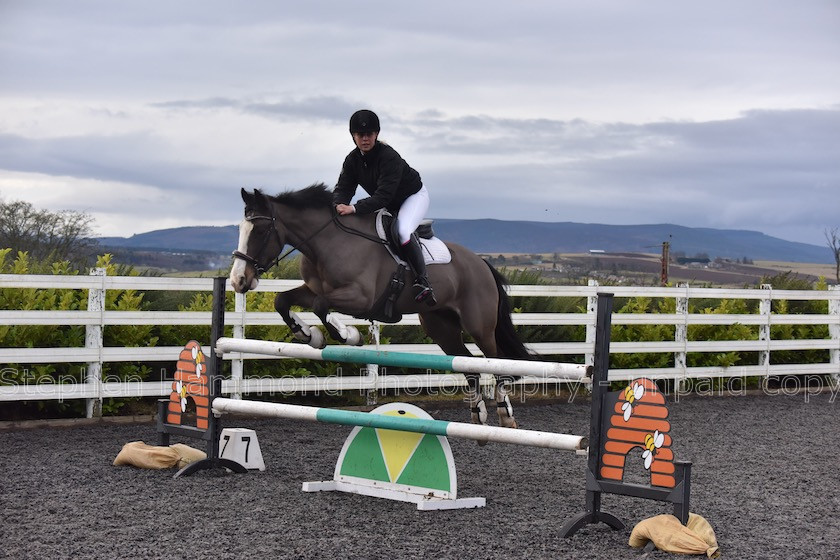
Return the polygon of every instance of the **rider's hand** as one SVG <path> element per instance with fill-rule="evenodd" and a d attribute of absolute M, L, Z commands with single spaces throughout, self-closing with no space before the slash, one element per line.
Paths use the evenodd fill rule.
<path fill-rule="evenodd" d="M 347 215 L 355 213 L 355 208 L 353 205 L 339 204 L 335 207 L 339 215 Z"/>

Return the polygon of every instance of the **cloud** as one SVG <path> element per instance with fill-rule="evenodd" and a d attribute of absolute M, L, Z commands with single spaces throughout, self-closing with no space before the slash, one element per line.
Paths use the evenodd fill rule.
<path fill-rule="evenodd" d="M 200 218 L 215 225 L 239 221 L 238 187 L 263 187 L 270 192 L 336 179 L 342 159 L 351 148 L 346 122 L 353 110 L 370 106 L 382 117 L 383 135 L 421 174 L 432 192 L 433 216 L 597 222 L 623 224 L 673 222 L 683 225 L 752 229 L 794 240 L 822 244 L 824 227 L 837 225 L 840 77 L 835 67 L 840 57 L 840 6 L 834 0 L 816 0 L 795 8 L 780 0 L 711 1 L 685 7 L 662 0 L 630 4 L 614 0 L 583 2 L 536 1 L 528 4 L 431 2 L 395 5 L 371 0 L 353 4 L 324 0 L 288 5 L 258 0 L 241 7 L 214 0 L 124 2 L 44 0 L 36 3 L 0 2 L 0 76 L 0 193 L 7 198 L 34 196 L 27 177 L 48 204 L 94 208 L 98 222 L 129 235 L 172 221 Z M 132 219 L 112 193 L 131 199 Z M 198 202 L 203 206 L 186 218 L 181 207 Z"/>
<path fill-rule="evenodd" d="M 435 217 L 521 219 L 548 221 L 582 221 L 622 224 L 671 222 L 683 225 L 798 232 L 809 226 L 815 235 L 836 222 L 836 208 L 840 207 L 840 166 L 836 158 L 840 144 L 840 109 L 818 110 L 752 111 L 736 119 L 707 122 L 664 122 L 641 124 L 494 118 L 484 115 L 449 118 L 439 114 L 397 119 L 395 129 L 408 146 L 399 148 L 421 172 L 433 195 L 432 213 Z M 199 150 L 190 156 L 184 149 L 172 150 L 173 139 L 147 131 L 115 136 L 99 135 L 37 139 L 0 134 L 0 167 L 14 171 L 148 187 L 157 194 L 139 203 L 166 214 L 166 198 L 198 198 L 206 206 L 205 216 L 216 224 L 238 220 L 235 195 L 239 186 L 262 186 L 273 192 L 335 177 L 346 145 L 336 141 L 332 162 L 289 161 L 306 152 L 304 142 L 290 142 L 281 163 L 271 162 L 273 150 L 268 150 L 251 166 L 247 150 L 226 161 L 202 158 Z M 266 103 L 290 119 L 334 128 L 322 103 L 294 101 Z M 274 121 L 274 112 L 252 111 L 252 102 L 201 100 L 194 103 L 160 103 L 159 111 L 227 110 L 231 108 Z M 309 107 L 304 116 L 297 115 L 293 107 Z"/>
<path fill-rule="evenodd" d="M 542 198 L 548 208 L 581 208 L 591 221 L 622 224 L 671 222 L 685 225 L 766 230 L 781 228 L 792 231 L 795 223 L 811 225 L 814 229 L 836 223 L 840 197 L 840 110 L 753 111 L 737 119 L 709 122 L 666 122 L 641 125 L 576 123 L 547 123 L 542 130 L 552 132 L 540 135 L 539 126 L 496 122 L 496 134 L 473 134 L 465 120 L 458 122 L 465 135 L 488 138 L 493 146 L 474 141 L 460 153 L 481 154 L 486 164 L 456 171 L 449 169 L 434 178 L 447 183 L 437 192 L 468 191 L 489 204 L 491 218 L 496 198 L 500 215 L 516 213 L 523 220 L 536 200 Z M 535 142 L 526 142 L 516 130 L 526 130 L 541 141 L 539 164 L 499 164 L 534 149 Z M 551 219 L 578 221 L 580 212 L 565 215 L 558 210 L 551 212 Z M 483 119 L 474 121 L 482 131 L 492 127 Z M 457 208 L 452 204 L 443 204 L 442 208 Z"/>

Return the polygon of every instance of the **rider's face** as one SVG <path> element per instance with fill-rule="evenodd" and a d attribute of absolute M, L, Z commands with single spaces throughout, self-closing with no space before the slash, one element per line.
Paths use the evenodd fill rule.
<path fill-rule="evenodd" d="M 356 145 L 362 153 L 368 153 L 374 146 L 379 133 L 376 132 L 354 132 L 352 136 Z"/>

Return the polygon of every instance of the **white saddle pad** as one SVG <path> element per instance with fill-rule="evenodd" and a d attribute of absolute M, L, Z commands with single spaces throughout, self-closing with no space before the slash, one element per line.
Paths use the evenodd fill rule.
<path fill-rule="evenodd" d="M 442 240 L 436 237 L 432 237 L 431 239 L 420 239 L 421 247 L 422 245 L 426 264 L 445 264 L 451 262 L 451 254 L 448 248 Z"/>

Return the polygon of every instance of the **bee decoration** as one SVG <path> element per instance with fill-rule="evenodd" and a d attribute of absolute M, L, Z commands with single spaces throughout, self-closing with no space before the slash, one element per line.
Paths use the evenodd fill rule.
<path fill-rule="evenodd" d="M 624 391 L 625 401 L 621 407 L 624 413 L 624 420 L 628 422 L 632 414 L 632 407 L 634 402 L 641 399 L 645 392 L 644 386 L 638 382 L 634 382 L 632 386 L 628 385 Z"/>
<path fill-rule="evenodd" d="M 178 395 L 180 399 L 181 412 L 186 412 L 187 404 L 187 385 L 180 380 L 178 380 L 175 387 L 175 391 Z"/>
<path fill-rule="evenodd" d="M 646 470 L 650 470 L 651 465 L 658 449 L 661 448 L 664 442 L 664 435 L 657 430 L 652 434 L 648 433 L 645 437 L 645 448 L 642 454 L 642 458 L 644 459 L 644 465 Z"/>
<path fill-rule="evenodd" d="M 200 348 L 193 346 L 191 350 L 193 359 L 196 365 L 196 376 L 200 378 L 204 369 L 204 355 Z"/>

